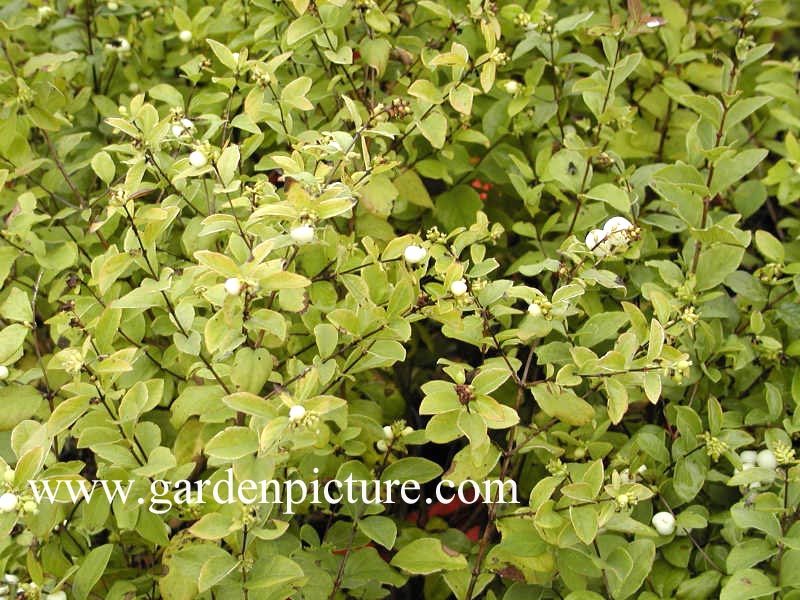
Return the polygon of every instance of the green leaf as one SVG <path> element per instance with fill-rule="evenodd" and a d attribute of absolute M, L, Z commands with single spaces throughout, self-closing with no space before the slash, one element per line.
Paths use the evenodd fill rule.
<path fill-rule="evenodd" d="M 39 409 L 43 400 L 42 394 L 30 385 L 23 385 L 12 383 L 0 387 L 0 405 L 2 409 L 0 413 L 0 431 L 7 431 L 12 429 L 19 423 L 35 415 Z"/>
<path fill-rule="evenodd" d="M 785 258 L 785 252 L 783 246 L 779 240 L 767 231 L 759 230 L 755 232 L 755 244 L 759 251 L 769 260 L 776 263 L 783 263 Z"/>
<path fill-rule="evenodd" d="M 221 181 L 224 186 L 228 186 L 233 180 L 238 169 L 240 158 L 240 153 L 239 148 L 236 144 L 231 144 L 222 152 L 217 162 L 217 167 Z"/>
<path fill-rule="evenodd" d="M 281 90 L 281 101 L 288 106 L 305 111 L 311 110 L 315 107 L 308 99 L 306 95 L 311 88 L 313 81 L 308 76 L 303 76 L 293 80 Z"/>
<path fill-rule="evenodd" d="M 723 192 L 729 187 L 744 177 L 766 158 L 769 150 L 757 148 L 752 148 L 740 152 L 733 156 L 726 156 L 717 161 L 714 166 L 714 171 L 709 190 L 709 193 L 712 197 Z"/>
<path fill-rule="evenodd" d="M 293 47 L 312 35 L 322 28 L 322 24 L 313 16 L 309 14 L 305 14 L 299 18 L 292 21 L 286 31 L 286 42 L 289 47 Z"/>
<path fill-rule="evenodd" d="M 570 518 L 578 538 L 585 544 L 591 544 L 596 536 L 598 529 L 598 516 L 596 508 L 592 506 L 570 506 L 569 510 Z"/>
<path fill-rule="evenodd" d="M 86 555 L 74 577 L 71 590 L 71 596 L 77 600 L 86 600 L 94 587 L 103 575 L 110 558 L 114 549 L 114 544 L 107 544 L 92 550 Z"/>
<path fill-rule="evenodd" d="M 447 118 L 439 112 L 434 111 L 424 119 L 418 122 L 420 131 L 424 137 L 428 140 L 433 147 L 438 149 L 443 148 L 447 134 L 448 128 Z"/>
<path fill-rule="evenodd" d="M 22 324 L 12 324 L 3 328 L 0 332 L 0 365 L 6 365 L 13 361 L 11 360 L 18 355 L 27 336 L 30 330 Z"/>
<path fill-rule="evenodd" d="M 434 479 L 442 474 L 442 468 L 437 464 L 427 459 L 418 457 L 407 457 L 390 464 L 383 472 L 381 476 L 381 481 L 398 481 L 402 483 L 406 481 L 416 481 L 420 483 L 425 483 Z"/>
<path fill-rule="evenodd" d="M 459 227 L 467 227 L 474 223 L 477 212 L 482 209 L 483 205 L 476 191 L 470 187 L 461 185 L 455 187 L 440 195 L 435 200 L 435 214 L 438 220 L 448 231 Z"/>
<path fill-rule="evenodd" d="M 630 200 L 627 193 L 617 186 L 609 183 L 604 183 L 593 188 L 585 194 L 586 198 L 602 201 L 606 203 L 620 213 L 629 214 L 630 210 Z"/>
<path fill-rule="evenodd" d="M 258 437 L 255 431 L 245 427 L 228 427 L 218 433 L 207 442 L 205 452 L 211 457 L 223 460 L 235 460 L 256 453 L 258 449 Z"/>
<path fill-rule="evenodd" d="M 748 600 L 772 595 L 780 590 L 762 571 L 754 569 L 743 569 L 733 574 L 721 591 L 720 600 Z"/>
<path fill-rule="evenodd" d="M 113 160 L 108 153 L 104 151 L 100 151 L 92 157 L 91 164 L 92 169 L 103 182 L 108 186 L 113 181 L 115 174 L 115 165 Z"/>
<path fill-rule="evenodd" d="M 408 88 L 407 93 L 412 96 L 416 97 L 430 104 L 441 104 L 444 100 L 441 92 L 438 87 L 426 79 L 417 79 Z"/>
<path fill-rule="evenodd" d="M 572 390 L 565 388 L 559 388 L 551 384 L 537 384 L 532 389 L 533 396 L 540 407 L 545 413 L 566 423 L 575 426 L 585 425 L 595 417 L 595 412 L 592 405 L 576 395 Z"/>
<path fill-rule="evenodd" d="M 467 563 L 463 555 L 445 546 L 440 540 L 433 538 L 420 538 L 403 547 L 392 559 L 390 564 L 412 574 L 425 575 L 443 571 L 465 568 Z"/>
<path fill-rule="evenodd" d="M 372 540 L 387 549 L 391 549 L 394 545 L 397 535 L 397 528 L 395 523 L 391 518 L 382 516 L 370 516 L 358 521 L 358 526 L 359 530 Z"/>
<path fill-rule="evenodd" d="M 419 176 L 412 170 L 406 170 L 392 182 L 398 193 L 398 199 L 402 201 L 406 201 L 412 204 L 426 208 L 433 208 L 433 203 L 428 192 Z"/>

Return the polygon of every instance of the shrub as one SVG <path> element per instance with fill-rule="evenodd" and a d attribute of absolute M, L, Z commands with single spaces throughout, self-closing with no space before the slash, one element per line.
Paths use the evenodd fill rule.
<path fill-rule="evenodd" d="M 795 4 L 775 2 L 536 2 L 319 0 L 195 2 L 10 0 L 0 10 L 0 178 L 3 221 L 0 250 L 0 454 L 8 465 L 0 490 L 0 568 L 8 572 L 5 594 L 54 598 L 382 598 L 623 598 L 800 598 L 800 489 L 794 449 L 800 399 L 800 219 L 800 130 Z M 181 502 L 153 481 L 325 481 L 363 478 L 425 483 L 419 504 Z M 132 502 L 97 494 L 85 501 L 35 502 L 28 483 L 133 479 Z M 431 489 L 441 479 L 517 483 L 519 505 L 485 494 L 479 503 L 430 504 Z"/>

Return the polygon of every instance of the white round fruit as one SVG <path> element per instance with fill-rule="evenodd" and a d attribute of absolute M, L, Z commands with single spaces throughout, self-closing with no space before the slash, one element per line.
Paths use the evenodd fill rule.
<path fill-rule="evenodd" d="M 106 6 L 111 12 L 115 11 L 119 9 L 119 6 L 117 2 L 113 1 L 108 1 L 110 2 L 107 2 Z"/>
<path fill-rule="evenodd" d="M 388 451 L 388 446 L 385 440 L 378 440 L 376 443 L 376 447 L 379 452 L 383 452 L 384 453 Z"/>
<path fill-rule="evenodd" d="M 207 159 L 204 153 L 198 150 L 194 150 L 189 156 L 189 161 L 191 165 L 197 168 L 204 167 L 207 163 Z"/>
<path fill-rule="evenodd" d="M 182 125 L 178 124 L 173 124 L 171 128 L 174 137 L 179 138 L 183 136 L 186 132 L 185 128 Z"/>
<path fill-rule="evenodd" d="M 0 365 L 0 380 L 3 380 L 7 378 L 9 374 L 9 370 L 7 366 L 3 365 Z"/>
<path fill-rule="evenodd" d="M 529 314 L 535 317 L 540 317 L 543 311 L 540 305 L 536 303 L 530 303 L 527 310 Z"/>
<path fill-rule="evenodd" d="M 753 450 L 745 450 L 740 453 L 739 457 L 743 464 L 744 465 L 755 465 L 757 460 L 758 453 Z"/>
<path fill-rule="evenodd" d="M 627 231 L 633 229 L 633 224 L 627 219 L 621 216 L 617 216 L 609 219 L 604 225 L 603 230 L 606 235 Z"/>
<path fill-rule="evenodd" d="M 394 434 L 391 426 L 387 425 L 383 427 L 383 429 L 384 437 L 389 440 L 391 440 L 394 438 Z"/>
<path fill-rule="evenodd" d="M 675 518 L 670 512 L 659 512 L 654 515 L 652 519 L 652 524 L 659 534 L 665 536 L 672 535 L 676 530 Z"/>
<path fill-rule="evenodd" d="M 595 229 L 590 231 L 587 235 L 585 239 L 585 244 L 589 249 L 593 249 L 600 245 L 604 241 L 606 237 L 606 232 L 601 229 Z"/>
<path fill-rule="evenodd" d="M 415 264 L 419 263 L 424 260 L 427 255 L 427 252 L 425 248 L 415 245 L 410 245 L 405 248 L 404 253 L 404 259 L 410 264 Z"/>
<path fill-rule="evenodd" d="M 314 229 L 311 225 L 303 224 L 290 230 L 290 236 L 296 243 L 310 243 L 314 238 Z"/>
<path fill-rule="evenodd" d="M 238 295 L 241 291 L 242 286 L 241 281 L 237 278 L 229 278 L 225 281 L 224 285 L 226 292 L 231 295 Z"/>
<path fill-rule="evenodd" d="M 773 452 L 769 449 L 765 449 L 757 453 L 756 464 L 760 467 L 770 469 L 774 469 L 778 466 L 777 460 Z"/>
<path fill-rule="evenodd" d="M 305 417 L 306 413 L 306 409 L 301 405 L 295 405 L 290 408 L 289 413 L 289 419 L 293 422 L 297 422 L 301 420 Z"/>
<path fill-rule="evenodd" d="M 513 95 L 519 92 L 520 86 L 519 82 L 514 80 L 510 80 L 504 83 L 504 89 L 508 94 Z"/>
<path fill-rule="evenodd" d="M 179 38 L 181 41 L 185 43 L 189 43 L 192 39 L 192 32 L 189 30 L 182 30 L 179 34 Z"/>
<path fill-rule="evenodd" d="M 0 513 L 5 513 L 10 512 L 16 510 L 18 503 L 18 497 L 16 494 L 9 492 L 0 495 Z"/>
<path fill-rule="evenodd" d="M 468 290 L 467 285 L 464 279 L 460 279 L 455 281 L 451 284 L 450 289 L 452 295 L 457 297 L 464 296 Z"/>

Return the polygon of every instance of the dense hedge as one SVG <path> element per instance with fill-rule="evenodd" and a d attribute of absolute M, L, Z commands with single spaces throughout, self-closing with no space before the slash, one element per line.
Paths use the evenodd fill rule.
<path fill-rule="evenodd" d="M 217 599 L 449 598 L 688 599 L 800 598 L 800 488 L 794 444 L 800 429 L 800 209 L 800 111 L 796 2 L 571 0 L 564 2 L 333 0 L 109 0 L 7 0 L 0 9 L 0 452 L 0 571 L 8 573 L 0 597 Z M 417 479 L 428 499 L 439 478 L 516 481 L 520 503 L 387 504 L 287 505 L 195 502 L 151 511 L 151 481 L 221 481 L 232 467 L 235 480 Z M 35 502 L 27 481 L 135 479 L 134 501 Z"/>

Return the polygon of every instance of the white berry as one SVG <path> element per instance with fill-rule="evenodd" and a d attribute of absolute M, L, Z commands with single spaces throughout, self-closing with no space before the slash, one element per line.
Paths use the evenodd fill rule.
<path fill-rule="evenodd" d="M 306 409 L 301 405 L 295 405 L 290 408 L 289 413 L 289 419 L 293 422 L 297 422 L 301 420 L 305 417 L 306 413 Z"/>
<path fill-rule="evenodd" d="M 4 365 L 0 365 L 0 380 L 6 379 L 9 375 L 9 371 L 8 367 Z"/>
<path fill-rule="evenodd" d="M 606 235 L 626 231 L 633 229 L 633 224 L 627 219 L 621 216 L 617 216 L 609 219 L 604 225 L 603 229 Z"/>
<path fill-rule="evenodd" d="M 770 469 L 775 469 L 777 466 L 777 460 L 773 452 L 768 449 L 766 449 L 759 452 L 757 456 L 756 463 L 759 467 Z"/>
<path fill-rule="evenodd" d="M 744 465 L 755 465 L 757 460 L 758 453 L 753 450 L 745 450 L 740 453 L 739 457 L 743 464 Z"/>
<path fill-rule="evenodd" d="M 457 297 L 464 296 L 468 290 L 467 285 L 464 279 L 460 279 L 455 281 L 451 284 L 450 289 L 452 295 Z"/>
<path fill-rule="evenodd" d="M 175 125 L 172 125 L 171 130 L 173 134 L 173 136 L 178 138 L 183 136 L 185 132 L 185 128 L 181 125 L 177 124 L 173 124 Z"/>
<path fill-rule="evenodd" d="M 197 168 L 204 167 L 207 163 L 207 159 L 204 153 L 198 150 L 194 150 L 189 156 L 189 161 L 191 165 Z"/>
<path fill-rule="evenodd" d="M 376 443 L 376 447 L 379 452 L 384 452 L 384 453 L 388 451 L 388 446 L 385 440 L 378 440 Z"/>
<path fill-rule="evenodd" d="M 590 231 L 587 235 L 585 239 L 585 244 L 589 249 L 593 249 L 597 247 L 606 237 L 606 231 L 599 229 L 595 229 Z"/>
<path fill-rule="evenodd" d="M 416 264 L 421 262 L 427 256 L 427 252 L 425 248 L 415 245 L 410 245 L 405 248 L 404 255 L 405 260 L 410 264 Z"/>
<path fill-rule="evenodd" d="M 538 317 L 542 315 L 542 309 L 540 305 L 536 303 L 530 303 L 527 310 L 529 314 L 535 317 Z"/>
<path fill-rule="evenodd" d="M 310 243 L 314 238 L 315 233 L 312 225 L 304 224 L 290 230 L 290 235 L 293 240 L 298 243 Z"/>
<path fill-rule="evenodd" d="M 676 527 L 675 522 L 675 518 L 670 512 L 659 512 L 654 515 L 652 519 L 652 525 L 657 530 L 660 535 L 668 536 L 674 534 Z"/>
<path fill-rule="evenodd" d="M 8 492 L 0 495 L 0 513 L 5 513 L 10 512 L 16 510 L 18 503 L 18 495 Z"/>
<path fill-rule="evenodd" d="M 516 94 L 519 90 L 520 86 L 518 82 L 514 80 L 509 80 L 503 86 L 505 90 L 508 94 L 512 95 Z"/>
<path fill-rule="evenodd" d="M 241 292 L 242 285 L 241 282 L 238 278 L 228 278 L 224 284 L 225 289 L 228 294 L 236 296 Z"/>
<path fill-rule="evenodd" d="M 394 434 L 392 429 L 391 426 L 387 425 L 383 427 L 383 429 L 384 435 L 386 439 L 391 440 L 394 438 Z"/>
<path fill-rule="evenodd" d="M 119 6 L 117 2 L 113 1 L 109 1 L 106 5 L 108 9 L 109 10 L 113 12 L 114 11 L 118 10 Z"/>
<path fill-rule="evenodd" d="M 179 39 L 183 42 L 185 43 L 189 43 L 192 39 L 192 32 L 189 30 L 182 30 L 179 35 Z"/>

